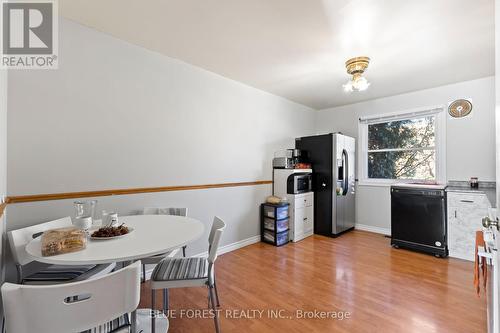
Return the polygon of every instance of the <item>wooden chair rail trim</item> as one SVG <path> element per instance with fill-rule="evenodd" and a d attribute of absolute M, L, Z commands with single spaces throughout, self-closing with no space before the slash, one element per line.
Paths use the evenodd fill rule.
<path fill-rule="evenodd" d="M 0 219 L 3 216 L 5 209 L 7 205 L 7 203 L 0 203 Z"/>
<path fill-rule="evenodd" d="M 195 190 L 219 188 L 234 187 L 263 185 L 272 184 L 272 180 L 262 180 L 264 181 L 241 182 L 195 185 L 175 186 L 154 187 L 136 188 L 105 190 L 93 191 L 71 192 L 64 193 L 42 194 L 14 196 L 7 197 L 6 202 L 8 204 L 44 201 L 58 200 L 79 198 L 94 197 L 135 194 L 161 192 L 178 191 Z"/>

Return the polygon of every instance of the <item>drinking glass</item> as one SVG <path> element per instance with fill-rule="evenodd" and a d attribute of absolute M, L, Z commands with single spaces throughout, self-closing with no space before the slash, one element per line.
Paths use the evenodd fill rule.
<path fill-rule="evenodd" d="M 90 218 L 92 222 L 92 224 L 95 218 L 95 211 L 97 203 L 97 200 L 90 200 L 88 201 L 75 201 L 74 204 L 76 212 L 76 219 L 89 218 Z"/>

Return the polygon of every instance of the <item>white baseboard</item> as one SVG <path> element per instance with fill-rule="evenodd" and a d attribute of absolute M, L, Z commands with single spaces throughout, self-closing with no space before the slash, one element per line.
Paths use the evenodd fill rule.
<path fill-rule="evenodd" d="M 222 246 L 219 248 L 218 253 L 220 255 L 242 248 L 249 245 L 257 243 L 261 241 L 261 235 L 257 235 L 252 237 L 233 243 Z M 146 265 L 149 266 L 146 270 L 146 279 L 150 279 L 154 266 L 152 265 Z M 201 253 L 193 255 L 192 257 L 207 257 L 208 255 L 208 251 L 206 251 Z"/>
<path fill-rule="evenodd" d="M 467 255 L 459 253 L 454 253 L 453 251 L 449 251 L 449 257 L 451 258 L 455 258 L 459 259 L 473 262 L 474 260 L 474 256 Z"/>
<path fill-rule="evenodd" d="M 390 228 L 384 228 L 378 227 L 362 224 L 355 224 L 355 229 L 371 232 L 386 235 L 391 235 L 391 231 Z"/>
<path fill-rule="evenodd" d="M 258 235 L 240 241 L 222 246 L 219 248 L 218 253 L 219 255 L 233 251 L 244 247 L 253 244 L 260 242 L 262 236 Z M 195 255 L 192 256 L 194 257 L 207 257 L 208 255 L 208 251 L 206 251 Z"/>

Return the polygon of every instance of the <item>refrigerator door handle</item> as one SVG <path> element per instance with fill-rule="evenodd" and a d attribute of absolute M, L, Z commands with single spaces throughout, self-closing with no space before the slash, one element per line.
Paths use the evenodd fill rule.
<path fill-rule="evenodd" d="M 344 196 L 348 193 L 349 187 L 349 178 L 348 180 L 349 174 L 349 167 L 348 154 L 346 150 L 344 148 L 342 152 L 343 163 L 344 167 L 343 168 L 343 174 L 344 172 L 343 179 L 343 191 L 342 195 L 344 195 Z"/>

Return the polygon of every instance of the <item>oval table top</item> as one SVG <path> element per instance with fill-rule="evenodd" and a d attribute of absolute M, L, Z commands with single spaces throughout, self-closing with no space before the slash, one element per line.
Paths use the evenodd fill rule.
<path fill-rule="evenodd" d="M 204 225 L 198 220 L 188 217 L 165 215 L 136 215 L 132 216 L 119 216 L 119 222 L 133 228 L 132 232 L 121 238 L 105 240 L 96 240 L 88 239 L 86 248 L 82 251 L 46 257 L 41 255 L 41 236 L 27 244 L 26 249 L 27 253 L 37 261 L 50 264 L 65 265 L 77 265 L 100 264 L 128 261 L 133 261 L 167 252 L 186 245 L 200 237 L 204 231 Z"/>

